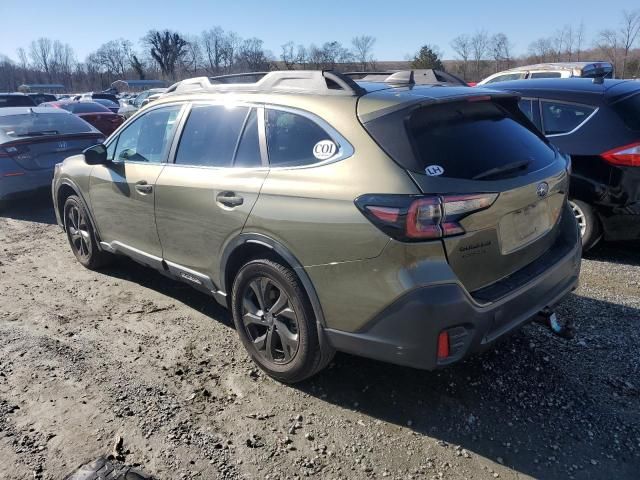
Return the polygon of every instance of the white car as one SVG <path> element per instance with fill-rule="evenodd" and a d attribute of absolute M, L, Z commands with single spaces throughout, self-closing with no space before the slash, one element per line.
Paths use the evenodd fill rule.
<path fill-rule="evenodd" d="M 613 78 L 613 67 L 611 63 L 607 62 L 566 62 L 564 63 L 551 63 L 523 66 L 496 73 L 486 78 L 477 84 L 479 86 L 499 82 L 525 79 L 548 78 L 564 78 L 579 77 L 592 78 L 596 77 Z"/>

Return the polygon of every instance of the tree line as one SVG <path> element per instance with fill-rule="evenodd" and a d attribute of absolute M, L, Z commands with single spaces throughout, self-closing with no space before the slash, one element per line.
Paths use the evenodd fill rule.
<path fill-rule="evenodd" d="M 619 24 L 614 28 L 600 30 L 589 42 L 584 24 L 565 26 L 550 36 L 537 39 L 529 45 L 525 54 L 514 56 L 514 43 L 504 33 L 479 30 L 474 33 L 457 35 L 449 44 L 456 58 L 444 61 L 441 50 L 436 44 L 424 44 L 414 55 L 407 55 L 404 62 L 380 62 L 374 57 L 376 38 L 369 35 L 355 36 L 348 46 L 336 41 L 305 45 L 290 41 L 283 44 L 277 53 L 265 49 L 263 41 L 255 37 L 242 39 L 237 33 L 216 26 L 197 35 L 187 35 L 171 30 L 150 30 L 139 40 L 137 48 L 131 40 L 121 38 L 106 42 L 82 61 L 78 60 L 72 47 L 58 40 L 38 38 L 16 52 L 16 61 L 0 53 L 0 90 L 11 91 L 26 83 L 61 83 L 70 91 L 102 90 L 118 79 L 163 79 L 171 82 L 194 76 L 281 69 L 326 69 L 371 71 L 382 68 L 439 68 L 458 75 L 467 81 L 478 81 L 493 73 L 519 65 L 535 63 L 600 59 L 613 62 L 618 78 L 640 77 L 640 51 L 637 47 L 640 40 L 640 10 L 622 12 Z"/>

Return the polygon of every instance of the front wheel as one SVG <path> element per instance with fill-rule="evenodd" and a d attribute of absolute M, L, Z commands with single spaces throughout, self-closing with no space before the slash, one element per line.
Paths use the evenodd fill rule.
<path fill-rule="evenodd" d="M 572 198 L 569 203 L 577 222 L 582 239 L 583 251 L 586 251 L 593 247 L 600 239 L 602 235 L 602 229 L 599 221 L 592 207 L 584 202 Z"/>
<path fill-rule="evenodd" d="M 75 195 L 71 195 L 66 200 L 64 206 L 64 224 L 68 240 L 72 250 L 78 261 L 87 268 L 92 270 L 97 269 L 109 263 L 112 259 L 112 255 L 102 251 L 98 248 L 95 232 L 80 198 Z"/>
<path fill-rule="evenodd" d="M 235 327 L 244 346 L 255 363 L 268 374 L 278 380 L 287 383 L 299 382 L 313 375 L 323 368 L 333 356 L 333 351 L 328 347 L 320 344 L 315 317 L 309 301 L 297 277 L 291 269 L 271 260 L 259 259 L 248 262 L 240 269 L 233 284 L 232 295 L 232 309 Z"/>

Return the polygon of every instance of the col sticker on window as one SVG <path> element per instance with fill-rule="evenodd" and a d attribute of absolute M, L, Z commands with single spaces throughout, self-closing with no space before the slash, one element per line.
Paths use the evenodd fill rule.
<path fill-rule="evenodd" d="M 333 141 L 329 140 L 323 140 L 316 143 L 313 148 L 313 154 L 316 159 L 321 160 L 325 160 L 331 158 L 335 154 L 337 149 L 336 145 Z"/>

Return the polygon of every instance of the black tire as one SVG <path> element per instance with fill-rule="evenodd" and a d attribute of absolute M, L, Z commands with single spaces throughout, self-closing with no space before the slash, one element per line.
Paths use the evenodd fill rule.
<path fill-rule="evenodd" d="M 580 231 L 582 237 L 583 251 L 587 251 L 597 244 L 602 236 L 602 227 L 600 222 L 592 207 L 583 201 L 572 199 L 570 201 L 570 205 L 578 223 Z"/>
<path fill-rule="evenodd" d="M 114 256 L 99 249 L 96 235 L 93 226 L 80 198 L 75 195 L 70 195 L 65 202 L 63 212 L 64 214 L 63 219 L 68 240 L 72 250 L 78 261 L 85 267 L 89 269 L 94 270 L 101 268 L 112 262 Z"/>
<path fill-rule="evenodd" d="M 257 259 L 249 262 L 240 269 L 233 283 L 231 305 L 235 326 L 242 343 L 254 362 L 269 375 L 279 381 L 286 383 L 295 383 L 311 377 L 325 367 L 333 356 L 334 350 L 325 343 L 320 341 L 318 329 L 314 313 L 308 298 L 297 277 L 291 269 L 275 261 L 264 259 Z"/>

